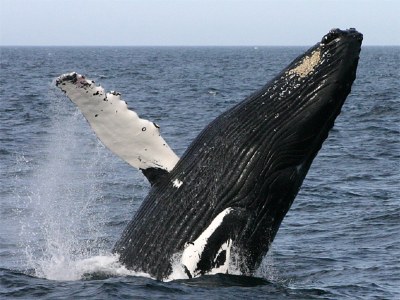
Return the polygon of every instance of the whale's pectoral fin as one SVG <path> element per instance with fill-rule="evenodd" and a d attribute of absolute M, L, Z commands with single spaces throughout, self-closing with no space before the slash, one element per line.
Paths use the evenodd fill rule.
<path fill-rule="evenodd" d="M 100 86 L 96 86 L 94 81 L 86 79 L 85 77 L 76 73 L 71 73 L 60 76 L 56 81 L 56 86 L 60 88 L 74 104 L 76 104 L 102 143 L 117 155 L 132 166 L 140 169 L 152 184 L 156 183 L 163 175 L 172 170 L 179 159 L 161 136 L 159 125 L 141 118 L 136 113 L 128 108 L 126 102 L 122 100 L 120 94 L 112 91 L 108 93 Z"/>

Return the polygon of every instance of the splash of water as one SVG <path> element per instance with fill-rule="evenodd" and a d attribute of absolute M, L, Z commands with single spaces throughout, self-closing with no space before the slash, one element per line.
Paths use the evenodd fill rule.
<path fill-rule="evenodd" d="M 93 135 L 88 135 L 87 125 L 83 118 L 65 98 L 52 91 L 49 96 L 52 100 L 47 112 L 51 117 L 51 121 L 42 138 L 43 142 L 42 149 L 36 149 L 43 154 L 26 183 L 25 190 L 26 197 L 22 197 L 25 205 L 24 213 L 20 219 L 21 228 L 20 235 L 22 248 L 25 253 L 27 269 L 34 270 L 35 276 L 57 280 L 76 280 L 81 278 L 85 273 L 98 270 L 103 271 L 108 268 L 112 274 L 127 273 L 128 271 L 118 264 L 118 260 L 108 252 L 110 248 L 109 242 L 104 238 L 106 218 L 102 185 L 107 153 Z M 81 137 L 87 134 L 87 138 Z"/>

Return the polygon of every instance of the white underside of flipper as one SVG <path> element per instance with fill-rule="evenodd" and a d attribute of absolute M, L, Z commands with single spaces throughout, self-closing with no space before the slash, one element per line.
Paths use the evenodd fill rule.
<path fill-rule="evenodd" d="M 81 111 L 98 137 L 104 145 L 121 158 L 132 166 L 140 169 L 155 168 L 163 169 L 167 171 L 171 171 L 179 160 L 179 158 L 172 150 L 161 136 L 159 126 L 154 123 L 144 119 L 139 118 L 136 112 L 128 109 L 126 102 L 122 100 L 120 94 L 115 92 L 106 93 L 103 87 L 95 85 L 94 81 L 88 80 L 84 76 L 74 73 L 61 75 L 56 81 L 56 84 Z"/>

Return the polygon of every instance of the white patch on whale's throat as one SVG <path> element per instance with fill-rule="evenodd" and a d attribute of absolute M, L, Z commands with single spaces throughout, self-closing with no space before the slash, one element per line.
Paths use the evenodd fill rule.
<path fill-rule="evenodd" d="M 217 229 L 222 223 L 225 216 L 229 214 L 232 210 L 232 208 L 227 208 L 215 217 L 211 223 L 201 234 L 194 242 L 186 244 L 181 257 L 181 266 L 184 266 L 190 273 L 193 277 L 199 276 L 197 269 L 197 266 L 210 237 Z M 224 264 L 214 269 L 209 272 L 210 274 L 221 273 L 226 273 L 228 269 L 229 265 L 230 249 L 232 244 L 232 240 L 228 239 L 220 248 L 215 258 L 223 251 L 226 251 L 226 258 Z"/>
<path fill-rule="evenodd" d="M 313 72 L 316 67 L 320 62 L 321 58 L 320 51 L 313 51 L 310 56 L 308 56 L 304 57 L 304 58 L 299 65 L 292 69 L 288 71 L 288 75 L 294 74 L 298 75 L 301 79 L 307 76 L 311 73 Z"/>

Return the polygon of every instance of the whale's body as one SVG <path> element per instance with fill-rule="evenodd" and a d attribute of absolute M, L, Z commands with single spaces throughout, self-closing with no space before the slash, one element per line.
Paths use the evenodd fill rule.
<path fill-rule="evenodd" d="M 212 272 L 229 272 L 229 265 L 233 265 L 244 274 L 251 275 L 256 270 L 274 238 L 283 219 L 290 207 L 314 159 L 340 111 L 355 78 L 362 38 L 357 31 L 351 29 L 347 31 L 333 30 L 324 37 L 322 41 L 297 58 L 277 76 L 261 89 L 218 117 L 202 131 L 179 160 L 170 153 L 169 147 L 161 158 L 150 163 L 138 166 L 138 162 L 130 163 L 141 169 L 153 184 L 150 192 L 112 250 L 120 256 L 120 261 L 130 269 L 146 272 L 159 279 L 165 279 L 175 272 L 180 272 L 190 278 Z M 70 96 L 75 91 L 67 88 L 80 82 L 79 88 L 85 88 L 82 77 L 77 79 L 76 74 L 59 77 L 57 83 L 77 104 L 82 110 L 88 104 L 81 104 L 78 96 Z M 101 139 L 104 129 L 97 129 L 91 108 L 85 116 Z M 120 149 L 113 151 L 122 157 Z M 105 136 L 104 141 L 109 142 L 110 138 Z"/>

